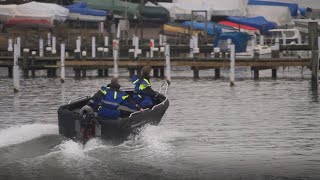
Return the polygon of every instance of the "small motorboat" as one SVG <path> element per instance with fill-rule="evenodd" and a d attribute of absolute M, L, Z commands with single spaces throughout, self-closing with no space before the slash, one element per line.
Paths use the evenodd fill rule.
<path fill-rule="evenodd" d="M 129 136 L 137 134 L 142 127 L 147 124 L 155 125 L 159 124 L 169 105 L 169 101 L 166 96 L 168 89 L 169 84 L 166 82 L 160 86 L 159 94 L 160 93 L 164 95 L 156 99 L 157 103 L 150 109 L 144 109 L 144 111 L 138 111 L 130 113 L 131 114 L 127 116 L 114 119 L 109 119 L 103 118 L 98 116 L 96 112 L 90 112 L 90 110 L 87 111 L 83 108 L 87 103 L 90 100 L 91 96 L 88 96 L 71 100 L 66 104 L 59 107 L 58 112 L 58 116 L 59 134 L 71 139 L 82 142 L 84 145 L 89 139 L 97 137 L 103 140 L 111 142 L 113 144 L 119 144 L 128 139 Z M 124 90 L 127 94 L 132 95 L 133 91 L 129 89 Z M 164 93 L 161 93 L 161 91 L 165 85 Z"/>

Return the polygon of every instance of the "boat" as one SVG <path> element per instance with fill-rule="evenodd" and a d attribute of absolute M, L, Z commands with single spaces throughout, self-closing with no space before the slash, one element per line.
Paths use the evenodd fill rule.
<path fill-rule="evenodd" d="M 250 26 L 244 25 L 241 24 L 228 21 L 220 21 L 219 24 L 223 25 L 228 26 L 239 29 L 241 33 L 242 32 L 246 32 L 251 35 L 258 34 L 260 34 L 260 31 L 256 28 Z"/>
<path fill-rule="evenodd" d="M 169 23 L 171 24 L 164 24 L 163 27 L 163 31 L 166 33 L 177 33 L 186 34 L 190 34 L 191 31 L 192 33 L 192 35 L 200 34 L 204 34 L 204 32 L 200 30 L 192 30 L 192 31 L 188 28 L 179 24 L 173 23 Z"/>
<path fill-rule="evenodd" d="M 111 16 L 111 12 L 103 10 L 99 10 L 93 9 L 87 7 L 87 3 L 83 2 L 79 2 L 71 5 L 66 6 L 66 7 L 70 12 L 68 18 L 68 20 L 77 20 L 82 21 L 97 22 L 101 22 L 106 21 L 107 17 L 107 15 Z"/>
<path fill-rule="evenodd" d="M 87 103 L 90 100 L 91 96 L 76 98 L 78 99 L 71 100 L 66 104 L 59 107 L 58 112 L 58 116 L 59 134 L 71 139 L 81 142 L 85 144 L 89 139 L 97 137 L 109 142 L 113 144 L 120 144 L 129 138 L 129 136 L 137 134 L 142 127 L 147 124 L 155 125 L 159 124 L 169 105 L 169 101 L 166 96 L 168 90 L 169 82 L 164 82 L 160 88 L 159 93 L 163 94 L 165 98 L 158 98 L 156 105 L 149 109 L 144 109 L 144 111 L 140 111 L 132 112 L 130 115 L 116 119 L 109 119 L 103 118 L 98 116 L 96 112 L 90 112 L 90 110 L 83 108 Z M 130 95 L 134 92 L 130 89 L 124 91 Z M 160 93 L 164 87 L 165 87 L 164 93 Z"/>
<path fill-rule="evenodd" d="M 89 8 L 91 8 L 101 10 L 107 10 L 113 13 L 113 14 L 116 19 L 120 19 L 124 18 L 132 21 L 133 20 L 153 21 L 160 22 L 165 22 L 169 21 L 170 17 L 169 13 L 165 8 L 161 7 L 153 7 L 141 5 L 141 4 L 124 1 L 106 0 L 74 0 L 74 2 L 86 2 Z"/>

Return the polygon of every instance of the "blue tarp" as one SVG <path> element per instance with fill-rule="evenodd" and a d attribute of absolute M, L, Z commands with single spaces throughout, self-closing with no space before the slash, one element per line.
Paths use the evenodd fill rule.
<path fill-rule="evenodd" d="M 67 9 L 69 9 L 70 13 L 78 13 L 84 15 L 101 16 L 106 16 L 107 12 L 108 11 L 103 10 L 99 10 L 88 8 L 87 7 L 87 3 L 83 2 L 78 2 L 80 3 L 76 3 L 72 5 L 66 6 Z"/>
<path fill-rule="evenodd" d="M 210 22 L 209 21 L 207 25 L 208 31 L 208 35 L 209 35 L 213 36 L 217 34 L 221 34 L 223 32 L 222 29 L 235 30 L 234 28 L 226 26 L 221 25 L 216 23 Z M 193 29 L 197 30 L 201 30 L 205 31 L 206 25 L 205 23 L 201 23 L 199 22 L 193 21 Z M 192 24 L 192 22 L 190 21 L 186 21 L 181 24 L 184 26 L 190 27 Z"/>
<path fill-rule="evenodd" d="M 249 26 L 254 27 L 258 29 L 259 29 L 261 34 L 267 34 L 269 30 L 277 28 L 277 27 L 276 23 L 271 22 L 266 20 L 264 17 L 260 16 L 248 18 L 233 17 L 229 16 L 231 17 L 227 17 L 227 20 L 232 22 Z"/>
<path fill-rule="evenodd" d="M 305 16 L 307 12 L 311 12 L 312 11 L 311 8 L 307 7 L 300 7 L 299 10 L 301 16 Z"/>
<path fill-rule="evenodd" d="M 247 45 L 247 41 L 251 39 L 250 35 L 246 33 L 242 32 L 227 32 L 221 34 L 215 39 L 214 43 L 214 47 L 220 47 L 221 50 L 227 50 L 227 40 L 230 39 L 231 39 L 233 44 L 235 44 L 235 48 L 236 52 L 246 52 Z"/>
<path fill-rule="evenodd" d="M 277 2 L 267 1 L 253 0 L 249 0 L 248 5 L 259 5 L 276 6 L 281 6 L 288 7 L 290 11 L 292 17 L 293 16 L 297 16 L 298 8 L 298 4 L 291 3 Z"/>

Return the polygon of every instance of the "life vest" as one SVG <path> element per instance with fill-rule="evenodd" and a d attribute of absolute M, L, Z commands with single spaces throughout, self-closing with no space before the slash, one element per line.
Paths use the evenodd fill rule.
<path fill-rule="evenodd" d="M 140 80 L 139 89 L 138 88 L 139 94 L 143 95 L 143 89 L 144 91 L 147 87 L 151 87 L 151 84 L 149 80 L 145 78 L 144 78 Z"/>
<path fill-rule="evenodd" d="M 116 91 L 111 89 L 107 87 L 102 87 L 100 91 L 105 95 L 101 101 L 101 107 L 110 109 L 117 110 L 120 105 L 121 102 L 127 98 L 128 98 L 129 95 L 125 95 L 124 93 L 120 91 Z"/>

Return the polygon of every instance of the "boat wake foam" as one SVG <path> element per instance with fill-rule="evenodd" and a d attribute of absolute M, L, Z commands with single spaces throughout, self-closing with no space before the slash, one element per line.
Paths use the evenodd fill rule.
<path fill-rule="evenodd" d="M 58 134 L 58 126 L 54 124 L 27 124 L 29 125 L 24 125 L 14 126 L 4 129 L 0 129 L 0 148 L 3 147 L 7 146 L 21 143 L 40 137 L 44 135 Z"/>

